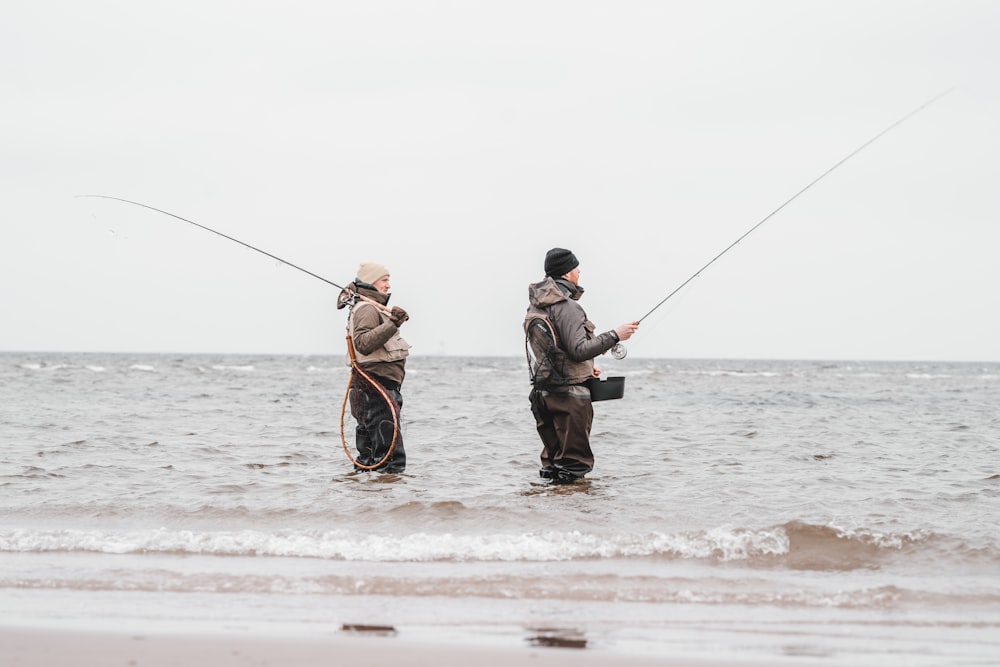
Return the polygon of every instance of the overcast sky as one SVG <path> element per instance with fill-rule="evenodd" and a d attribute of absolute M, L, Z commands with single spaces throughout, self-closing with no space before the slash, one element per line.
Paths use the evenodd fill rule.
<path fill-rule="evenodd" d="M 76 195 L 102 194 L 143 202 L 234 236 L 339 284 L 350 282 L 360 261 L 376 260 L 390 267 L 394 302 L 412 314 L 403 331 L 415 354 L 522 355 L 527 283 L 541 279 L 544 253 L 553 245 L 573 249 L 582 263 L 583 305 L 600 330 L 640 317 L 719 252 L 843 157 L 929 99 L 955 88 L 822 179 L 646 318 L 629 346 L 632 356 L 667 357 L 1000 361 L 1000 75 L 1000 2 L 971 0 L 695 1 L 269 1 L 5 0 L 0 10 L 3 99 L 0 128 L 0 350 L 341 354 L 346 313 L 335 309 L 336 288 L 253 251 L 170 217 L 131 205 Z"/>

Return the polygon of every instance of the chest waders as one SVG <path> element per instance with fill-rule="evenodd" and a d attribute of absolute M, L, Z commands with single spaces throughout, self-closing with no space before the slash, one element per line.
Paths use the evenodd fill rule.
<path fill-rule="evenodd" d="M 346 337 L 351 370 L 342 405 L 340 424 L 340 431 L 343 448 L 347 457 L 358 470 L 375 470 L 387 462 L 394 452 L 399 436 L 399 418 L 395 403 L 384 387 L 367 373 L 358 365 L 352 339 L 349 333 Z M 361 464 L 351 454 L 345 435 L 345 421 L 348 402 L 352 388 L 369 393 L 376 393 L 384 400 L 392 416 L 393 426 L 393 434 L 391 442 L 384 456 L 378 461 L 370 465 Z M 356 378 L 360 378 L 359 387 L 354 387 Z"/>

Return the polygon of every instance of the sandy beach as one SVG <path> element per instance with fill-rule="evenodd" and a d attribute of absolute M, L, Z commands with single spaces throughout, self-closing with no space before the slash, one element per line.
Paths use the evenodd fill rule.
<path fill-rule="evenodd" d="M 637 656 L 608 651 L 540 646 L 517 648 L 412 641 L 393 636 L 357 636 L 344 629 L 327 637 L 249 636 L 245 634 L 190 634 L 95 631 L 6 627 L 0 630 L 0 651 L 4 664 L 13 667 L 109 667 L 119 665 L 130 667 L 165 667 L 180 666 L 243 667 L 250 665 L 312 666 L 346 664 L 355 667 L 407 666 L 464 667 L 473 664 L 479 667 L 506 667 L 522 665 L 537 667 L 592 666 L 696 665 L 702 667 L 764 664 L 752 661 L 720 661 L 662 656 Z"/>

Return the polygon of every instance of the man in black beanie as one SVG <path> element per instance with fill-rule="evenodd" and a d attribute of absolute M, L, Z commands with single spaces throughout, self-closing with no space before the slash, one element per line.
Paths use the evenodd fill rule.
<path fill-rule="evenodd" d="M 546 253 L 544 264 L 545 275 L 554 278 L 559 278 L 563 276 L 579 266 L 579 262 L 577 258 L 571 251 L 561 248 L 553 248 Z"/>
<path fill-rule="evenodd" d="M 593 409 L 587 380 L 598 375 L 593 359 L 609 350 L 620 341 L 628 340 L 638 328 L 638 322 L 630 322 L 600 334 L 595 334 L 596 328 L 578 302 L 585 290 L 579 285 L 579 260 L 570 250 L 552 247 L 546 254 L 544 262 L 545 279 L 529 285 L 529 305 L 524 323 L 532 385 L 530 403 L 542 444 L 540 476 L 556 483 L 569 483 L 582 478 L 593 469 L 594 459 L 590 444 Z"/>

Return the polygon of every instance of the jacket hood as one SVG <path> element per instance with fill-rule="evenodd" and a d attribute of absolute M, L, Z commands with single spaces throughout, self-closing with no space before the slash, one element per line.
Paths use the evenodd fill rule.
<path fill-rule="evenodd" d="M 357 280 L 347 284 L 338 297 L 337 308 L 341 309 L 350 303 L 352 293 L 360 295 L 377 302 L 382 305 L 386 305 L 390 299 L 390 294 L 383 294 L 376 289 L 371 285 Z"/>
<path fill-rule="evenodd" d="M 530 305 L 539 308 L 546 308 L 556 303 L 570 299 L 577 300 L 582 296 L 584 289 L 566 280 L 547 277 L 540 282 L 529 284 L 528 291 Z"/>

